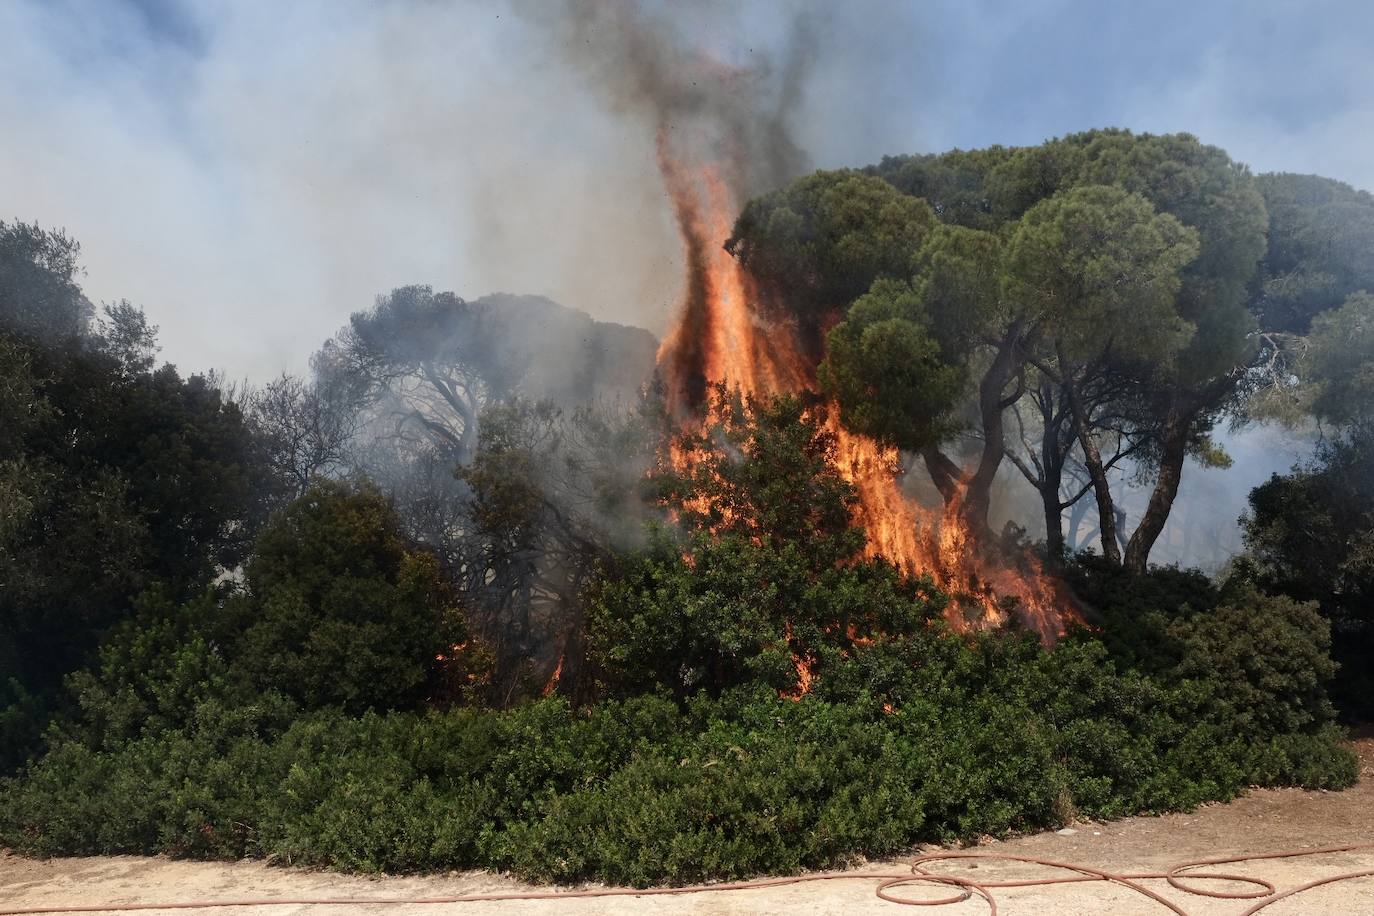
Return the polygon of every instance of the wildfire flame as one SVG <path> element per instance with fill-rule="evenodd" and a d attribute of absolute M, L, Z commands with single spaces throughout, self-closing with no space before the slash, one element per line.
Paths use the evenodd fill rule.
<path fill-rule="evenodd" d="M 692 163 L 675 157 L 663 133 L 658 144 L 659 167 L 675 211 L 687 259 L 688 283 L 677 321 L 658 352 L 659 371 L 666 384 L 670 409 L 685 422 L 705 422 L 699 414 L 709 384 L 721 383 L 751 396 L 774 396 L 815 388 L 815 364 L 805 355 L 795 328 L 778 319 L 765 321 L 754 306 L 760 300 L 751 278 L 721 246 L 730 233 L 738 204 L 716 166 Z M 1056 580 L 1044 573 L 1036 557 L 1027 555 L 1013 566 L 994 563 L 978 550 L 954 503 L 935 513 L 909 498 L 900 487 L 901 465 L 898 451 L 842 427 L 833 408 L 827 412 L 827 427 L 836 437 L 839 472 L 856 488 L 859 498 L 854 520 L 867 531 L 867 555 L 884 557 L 910 574 L 928 574 L 952 599 L 945 616 L 955 631 L 1002 626 L 1014 615 L 1048 645 L 1064 632 L 1065 620 L 1075 613 Z M 669 457 L 678 468 L 689 467 L 694 457 L 676 448 Z M 810 681 L 806 664 L 797 660 L 802 685 Z"/>
<path fill-rule="evenodd" d="M 550 677 L 544 686 L 541 692 L 541 697 L 548 697 L 552 695 L 558 687 L 561 677 L 564 665 L 566 654 L 560 654 L 555 667 Z"/>

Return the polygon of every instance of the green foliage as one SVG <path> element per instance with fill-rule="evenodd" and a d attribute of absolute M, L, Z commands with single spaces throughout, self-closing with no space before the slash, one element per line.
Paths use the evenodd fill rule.
<path fill-rule="evenodd" d="M 879 697 L 862 690 L 847 698 L 818 690 L 796 702 L 758 686 L 674 702 L 645 695 L 577 710 L 554 698 L 504 712 L 471 710 L 348 717 L 335 710 L 310 714 L 279 730 L 268 712 L 201 702 L 183 727 L 141 733 L 101 750 L 76 740 L 62 741 L 21 779 L 0 784 L 0 841 L 31 853 L 163 852 L 212 857 L 258 856 L 358 870 L 416 871 L 481 866 L 509 869 L 534 880 L 670 883 L 827 867 L 897 852 L 918 842 L 966 839 L 1058 825 L 1074 815 L 1101 817 L 1178 808 L 1233 795 L 1251 783 L 1339 787 L 1354 780 L 1354 760 L 1329 727 L 1315 721 L 1291 731 L 1267 733 L 1234 722 L 1206 680 L 1158 678 L 1116 668 L 1100 641 L 1080 633 L 1049 654 L 1022 637 L 990 636 L 972 642 L 928 632 L 919 665 L 904 666 L 901 687 Z M 1251 699 L 1283 705 L 1289 682 L 1259 677 Z M 1211 660 L 1228 655 L 1222 629 L 1199 638 Z M 1223 615 L 1216 627 L 1249 626 L 1256 621 Z"/>
<path fill-rule="evenodd" d="M 427 700 L 451 700 L 471 678 L 481 678 L 479 652 L 458 650 L 467 640 L 465 624 L 431 554 L 414 549 L 400 534 L 394 513 L 382 495 L 369 484 L 320 483 L 275 516 L 256 541 L 242 588 L 208 592 L 181 605 L 154 591 L 141 597 L 136 615 L 121 626 L 101 648 L 98 667 L 70 679 L 71 692 L 81 712 L 77 725 L 86 739 L 103 743 L 122 741 L 144 732 L 184 728 L 205 704 L 281 711 L 335 707 L 356 715 L 370 709 L 414 708 Z"/>
<path fill-rule="evenodd" d="M 588 639 L 590 653 L 605 688 L 617 696 L 664 690 L 682 698 L 702 689 L 714 695 L 731 687 L 759 683 L 784 692 L 798 691 L 799 665 L 805 664 L 809 677 L 822 677 L 846 663 L 846 656 L 877 635 L 888 641 L 917 634 L 939 613 L 943 602 L 926 600 L 918 584 L 903 579 L 888 565 L 874 561 L 815 569 L 801 550 L 760 545 L 737 535 L 714 536 L 698 532 L 684 545 L 662 537 L 647 551 L 622 562 L 615 575 L 597 584 L 588 595 Z"/>
<path fill-rule="evenodd" d="M 695 456 L 686 471 L 660 466 L 650 478 L 655 497 L 679 514 L 687 531 L 733 533 L 780 548 L 789 547 L 805 552 L 812 569 L 851 559 L 863 546 L 863 534 L 851 526 L 851 510 L 857 499 L 854 489 L 835 469 L 836 444 L 834 435 L 825 429 L 824 406 L 811 398 L 784 396 L 772 399 L 741 398 L 718 385 L 707 412 L 711 419 L 704 431 L 680 435 L 674 447 L 680 453 Z"/>
<path fill-rule="evenodd" d="M 339 707 L 303 713 L 286 696 L 240 679 L 231 635 L 240 619 L 258 615 L 253 592 L 225 602 L 210 594 L 174 615 L 154 596 L 103 654 L 100 672 L 74 681 L 84 718 L 52 736 L 52 749 L 20 777 L 0 784 L 0 841 L 31 853 L 161 852 L 212 857 L 258 856 L 358 870 L 414 871 L 476 866 L 505 868 L 535 880 L 673 883 L 833 866 L 923 843 L 1057 826 L 1069 818 L 1168 810 L 1233 795 L 1251 783 L 1344 786 L 1354 778 L 1353 757 L 1340 747 L 1320 688 L 1329 671 L 1320 622 L 1308 607 L 1239 589 L 1220 597 L 1203 579 L 1177 573 L 1132 580 L 1116 569 L 1082 570 L 1082 586 L 1108 618 L 1157 618 L 1171 648 L 1162 652 L 1148 632 L 1129 657 L 1082 630 L 1048 653 L 1024 633 L 957 638 L 930 624 L 938 606 L 882 564 L 815 565 L 776 532 L 714 534 L 702 526 L 684 547 L 665 540 L 598 585 L 595 647 L 621 698 L 578 709 L 556 698 L 502 712 L 467 709 L 350 716 Z M 377 523 L 375 496 L 325 492 L 302 501 L 289 522 L 263 536 L 269 565 L 253 572 L 260 586 L 314 594 L 276 551 L 289 531 L 324 535 L 311 549 L 364 567 L 392 554 L 385 537 L 352 532 Z M 812 671 L 809 694 L 790 700 L 799 659 Z"/>
<path fill-rule="evenodd" d="M 1331 625 L 1333 654 L 1341 666 L 1333 691 L 1345 714 L 1358 718 L 1374 717 L 1374 561 L 1374 435 L 1364 428 L 1354 430 L 1349 437 L 1326 443 L 1311 466 L 1295 468 L 1288 476 L 1276 475 L 1250 493 L 1250 511 L 1243 521 L 1250 555 L 1248 572 L 1265 588 L 1304 601 L 1316 601 Z"/>
<path fill-rule="evenodd" d="M 852 172 L 820 172 L 747 203 L 725 247 L 795 314 L 802 315 L 810 327 L 832 312 L 843 309 L 872 285 L 879 276 L 904 277 L 909 274 L 911 256 L 935 224 L 935 215 L 924 202 L 898 192 L 884 181 Z"/>
<path fill-rule="evenodd" d="M 764 308 L 791 310 L 809 346 L 835 318 L 819 379 L 849 427 L 914 451 L 973 507 L 997 474 L 1005 409 L 1029 395 L 1065 437 L 1069 393 L 1083 451 L 1103 416 L 1168 478 L 1150 508 L 1160 526 L 1186 450 L 1223 463 L 1207 435 L 1250 354 L 1251 310 L 1308 331 L 1303 367 L 1319 416 L 1344 428 L 1321 462 L 1256 490 L 1248 532 L 1253 554 L 1224 585 L 1176 568 L 1139 575 L 1084 557 L 1068 570 L 1090 619 L 1047 652 L 1026 632 L 951 635 L 942 624 L 946 595 L 865 552 L 824 404 L 812 396 L 754 400 L 715 390 L 706 430 L 682 436 L 646 477 L 664 416 L 653 406 L 617 419 L 514 396 L 547 387 L 601 391 L 614 379 L 558 375 L 515 328 L 553 314 L 537 299 L 470 303 L 420 286 L 394 290 L 319 354 L 317 387 L 283 385 L 276 414 L 248 424 L 209 381 L 153 368 L 154 329 L 126 302 L 95 323 L 76 283 L 76 245 L 62 235 L 0 223 L 0 773 L 0 820 L 0 844 L 37 854 L 136 852 L 230 858 L 251 855 L 369 872 L 496 867 L 541 881 L 687 882 L 828 867 L 913 846 L 1057 826 L 1070 819 L 1185 808 L 1260 784 L 1342 787 L 1356 777 L 1326 693 L 1340 659 L 1354 673 L 1369 671 L 1371 584 L 1370 338 L 1374 299 L 1350 287 L 1367 267 L 1354 249 L 1369 202 L 1348 190 L 1282 176 L 1263 182 L 1196 138 L 1095 131 L 1036 146 L 888 160 L 868 173 L 818 173 L 748 204 L 727 246 L 759 281 Z M 429 487 L 404 518 L 370 483 L 310 483 L 344 461 L 343 443 L 367 421 L 428 442 L 390 456 Z M 559 695 L 501 710 L 460 707 L 490 685 L 487 651 L 469 637 L 453 580 L 478 625 L 507 639 L 503 703 L 541 654 L 536 629 L 559 630 Z M 937 449 L 974 422 L 983 463 L 967 474 Z M 1261 269 L 1266 217 L 1260 189 L 1274 205 L 1276 242 Z M 657 511 L 677 524 L 637 538 L 643 515 Z M 304 495 L 263 521 L 283 482 Z M 291 438 L 319 420 L 317 443 Z M 1329 203 L 1351 226 L 1322 221 Z M 264 453 L 280 478 L 267 486 Z"/>
<path fill-rule="evenodd" d="M 1007 632 L 955 637 L 938 624 L 942 597 L 884 564 L 860 561 L 842 517 L 852 495 L 834 473 L 824 427 L 794 399 L 761 404 L 723 400 L 715 442 L 698 442 L 706 472 L 658 481 L 684 505 L 709 492 L 751 516 L 689 514 L 686 543 L 663 537 L 605 572 L 590 595 L 590 650 L 611 695 L 583 708 L 553 697 L 504 711 L 455 708 L 350 714 L 341 704 L 303 710 L 286 681 L 269 682 L 232 634 L 274 616 L 264 605 L 285 589 L 327 618 L 339 567 L 369 571 L 402 594 L 405 551 L 395 545 L 384 506 L 370 490 L 317 489 L 265 532 L 241 596 L 206 596 L 175 613 L 156 595 L 104 650 L 99 671 L 73 680 L 82 714 L 50 734 L 51 749 L 17 778 L 0 783 L 0 842 L 30 853 L 160 852 L 211 857 L 269 856 L 292 862 L 375 872 L 497 867 L 540 881 L 687 882 L 834 866 L 932 841 L 945 842 L 1057 826 L 1069 819 L 1177 809 L 1232 796 L 1251 784 L 1349 785 L 1356 763 L 1331 721 L 1326 627 L 1311 606 L 1171 570 L 1134 578 L 1115 567 L 1080 566 L 1077 581 L 1104 621 L 1137 620 L 1111 640 L 1080 628 L 1047 653 L 1031 634 Z M 304 658 L 297 630 L 284 627 L 279 642 L 252 651 Z M 361 591 L 397 611 L 392 622 L 418 625 L 374 583 Z M 771 485 L 768 467 L 810 498 L 799 503 Z"/>
<path fill-rule="evenodd" d="M 1168 634 L 1182 649 L 1182 658 L 1174 676 L 1207 685 L 1212 712 L 1243 733 L 1272 735 L 1306 732 L 1333 719 L 1334 711 L 1325 691 L 1336 670 L 1330 658 L 1330 628 L 1313 603 L 1303 603 L 1284 596 L 1266 596 L 1249 585 L 1229 589 L 1218 606 L 1171 623 Z"/>
<path fill-rule="evenodd" d="M 381 493 L 374 488 L 321 482 L 272 520 L 259 537 L 245 575 L 252 608 L 235 661 L 259 689 L 281 692 L 309 708 L 337 704 L 350 711 L 413 706 L 433 692 L 433 659 L 465 640 L 462 619 L 431 555 L 411 550 L 399 533 L 399 521 Z"/>
<path fill-rule="evenodd" d="M 940 345 L 931 329 L 924 300 L 904 281 L 881 279 L 853 305 L 846 317 L 828 335 L 827 357 L 818 370 L 822 390 L 834 397 L 846 425 L 851 429 L 905 449 L 918 449 L 946 438 L 959 424 L 950 416 L 966 383 L 964 368 L 944 362 Z"/>
<path fill-rule="evenodd" d="M 1303 360 L 1306 380 L 1315 388 L 1310 410 L 1318 418 L 1343 426 L 1360 425 L 1374 429 L 1374 296 L 1363 291 L 1349 296 L 1340 307 L 1318 315 L 1312 322 L 1307 351 Z"/>
<path fill-rule="evenodd" d="M 1182 319 L 1198 327 L 1188 359 L 1179 364 L 1173 383 L 1194 386 L 1244 361 L 1248 329 L 1247 294 L 1265 250 L 1266 215 L 1264 200 L 1247 170 L 1216 147 L 1205 145 L 1189 134 L 1155 135 L 1106 128 L 1070 135 L 1032 147 L 952 152 L 938 156 L 889 158 L 872 170 L 911 194 L 932 193 L 930 200 L 944 221 L 987 230 L 1016 222 L 1038 204 L 1073 188 L 1108 185 L 1145 198 L 1158 213 L 1168 214 L 1197 233 L 1198 256 L 1185 266 L 1175 305 Z"/>
<path fill-rule="evenodd" d="M 41 724 L 40 710 L 52 710 L 64 676 L 88 663 L 101 639 L 132 612 L 137 595 L 155 585 L 180 598 L 198 593 L 216 574 L 239 565 L 262 515 L 255 447 L 238 411 L 207 378 L 182 379 L 171 365 L 152 371 L 152 332 L 139 311 L 125 303 L 109 307 L 92 335 L 77 286 L 74 243 L 20 229 L 31 244 L 18 246 L 30 263 L 0 265 L 0 506 L 0 678 L 15 680 L 16 707 L 0 714 L 7 722 L 26 721 L 25 733 L 33 737 Z M 0 755 L 0 768 L 11 769 L 36 745 L 13 734 Z M 7 246 L 18 237 L 0 229 Z M 11 303 L 6 296 L 38 297 Z M 37 328 L 35 314 L 49 323 Z M 11 245 L 0 260 L 16 253 Z"/>
<path fill-rule="evenodd" d="M 1374 290 L 1374 195 L 1341 182 L 1313 175 L 1276 173 L 1257 176 L 1256 183 L 1263 196 L 1269 217 L 1268 243 L 1261 270 L 1258 313 L 1266 330 L 1306 335 L 1314 317 L 1339 306 L 1350 294 L 1363 290 Z"/>
<path fill-rule="evenodd" d="M 653 483 L 689 530 L 685 543 L 659 531 L 645 550 L 617 558 L 586 595 L 588 652 L 604 689 L 619 697 L 660 690 L 681 698 L 703 690 L 714 696 L 731 688 L 758 683 L 786 692 L 798 690 L 799 664 L 816 671 L 878 634 L 907 635 L 920 631 L 942 607 L 941 600 L 926 600 L 919 584 L 902 579 L 887 563 L 859 561 L 864 535 L 849 522 L 856 494 L 834 469 L 834 436 L 824 430 L 820 405 L 804 406 L 800 399 L 740 400 L 718 389 L 713 406 L 714 425 L 703 434 L 683 436 L 677 448 L 696 457 L 687 472 L 660 469 Z"/>
<path fill-rule="evenodd" d="M 1045 323 L 1060 355 L 1077 363 L 1097 359 L 1106 347 L 1117 355 L 1165 366 L 1191 339 L 1195 329 L 1179 312 L 1174 302 L 1181 285 L 1180 270 L 1197 256 L 1197 233 L 1167 214 L 1157 214 L 1146 198 L 1115 187 L 1095 185 L 1073 188 L 1037 203 L 1018 221 L 1007 252 L 1007 295 L 1022 304 L 1036 320 Z"/>
<path fill-rule="evenodd" d="M 215 857 L 263 856 L 350 869 L 406 871 L 476 866 L 505 868 L 535 880 L 694 881 L 837 865 L 928 841 L 951 841 L 1059 825 L 1070 818 L 1168 810 L 1232 796 L 1249 784 L 1347 785 L 1354 777 L 1353 755 L 1341 748 L 1323 688 L 1331 673 L 1325 624 L 1310 606 L 1171 570 L 1140 577 L 1086 563 L 1075 572 L 1079 589 L 1107 624 L 1106 637 L 1080 629 L 1047 653 L 1029 633 L 948 634 L 940 623 L 944 596 L 883 563 L 862 560 L 863 536 L 849 525 L 854 491 L 839 475 L 821 407 L 792 398 L 753 402 L 717 391 L 711 429 L 678 443 L 696 457 L 685 472 L 660 467 L 650 482 L 687 529 L 681 540 L 660 532 L 643 550 L 613 558 L 587 594 L 587 651 L 603 694 L 584 708 L 555 697 L 505 711 L 434 707 L 459 652 L 449 596 L 428 557 L 409 547 L 387 502 L 369 486 L 319 485 L 274 518 L 257 540 L 241 586 L 179 604 L 169 593 L 149 592 L 101 651 L 98 667 L 69 680 L 77 711 L 48 733 L 49 751 L 0 787 L 0 842 L 31 853 L 156 852 Z M 530 506 L 523 496 L 498 500 L 492 506 Z"/>
<path fill-rule="evenodd" d="M 900 196 L 927 207 L 939 226 L 894 233 L 891 221 L 856 210 L 840 234 L 812 230 L 827 223 L 828 204 L 815 190 L 853 181 L 852 172 L 813 176 L 747 205 L 729 246 L 752 274 L 808 327 L 816 311 L 844 316 L 830 332 L 819 379 L 849 427 L 920 453 L 936 488 L 985 542 L 991 538 L 987 518 L 992 484 L 1008 452 L 1042 495 L 1052 552 L 1058 553 L 1058 502 L 1065 460 L 1076 438 L 1093 473 L 1106 533 L 1115 517 L 1096 438 L 1116 439 L 1155 475 L 1156 488 L 1123 557 L 1108 533 L 1103 549 L 1141 573 L 1171 509 L 1187 453 L 1209 454 L 1206 437 L 1256 352 L 1251 298 L 1267 226 L 1263 200 L 1246 168 L 1189 135 L 1136 135 L 1124 130 L 1099 130 L 1052 140 L 1040 145 L 886 159 L 864 177 L 885 180 Z M 1005 413 L 1029 399 L 1044 420 L 1038 443 L 1023 433 L 1024 457 L 1009 446 Z M 944 451 L 956 441 L 979 456 L 967 469 Z M 850 251 L 882 252 L 854 271 L 843 255 Z M 881 193 L 866 189 L 874 214 L 892 212 Z"/>

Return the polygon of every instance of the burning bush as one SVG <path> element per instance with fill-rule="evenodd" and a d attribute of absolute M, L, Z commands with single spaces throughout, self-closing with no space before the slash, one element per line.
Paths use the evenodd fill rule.
<path fill-rule="evenodd" d="M 713 423 L 703 432 L 686 434 L 673 446 L 675 465 L 661 467 L 655 478 L 660 497 L 676 512 L 686 532 L 685 542 L 663 530 L 647 549 L 619 561 L 588 595 L 589 644 L 606 687 L 618 695 L 660 689 L 682 697 L 703 689 L 713 695 L 744 684 L 766 684 L 786 694 L 799 695 L 810 689 L 823 661 L 849 655 L 880 639 L 905 638 L 932 624 L 945 605 L 929 583 L 906 579 L 885 560 L 864 558 L 865 533 L 851 523 L 857 492 L 835 469 L 836 436 L 827 429 L 823 405 L 793 397 L 764 400 L 738 397 L 718 388 L 712 402 Z"/>

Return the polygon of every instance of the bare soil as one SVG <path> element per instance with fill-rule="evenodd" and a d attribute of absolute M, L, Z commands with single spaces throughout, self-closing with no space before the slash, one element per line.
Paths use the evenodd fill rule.
<path fill-rule="evenodd" d="M 1181 860 L 1374 842 L 1374 735 L 1354 742 L 1363 762 L 1361 783 L 1346 791 L 1256 790 L 1231 803 L 1205 806 L 1190 813 L 1074 825 L 1072 833 L 1045 833 L 984 845 L 976 851 L 1054 859 L 1117 872 L 1162 871 Z M 271 866 L 258 861 L 223 863 L 120 856 L 35 860 L 0 851 L 0 911 L 26 908 L 315 897 L 430 897 L 473 893 L 547 891 L 492 873 L 468 872 L 418 877 L 368 877 Z M 669 896 L 440 904 L 231 906 L 199 911 L 220 916 L 338 916 L 345 913 L 432 914 L 446 913 L 561 914 L 852 914 L 905 912 L 873 895 L 877 881 L 864 878 L 865 873 L 902 871 L 901 860 L 873 863 L 854 870 L 849 879 L 769 888 Z M 1001 914 L 1167 914 L 1167 909 L 1128 890 L 1101 882 L 994 891 Z M 1338 873 L 1374 869 L 1374 850 L 1226 866 L 1225 872 L 1265 877 L 1282 890 Z M 1302 914 L 1374 914 L 1374 877 L 1323 887 L 1268 907 L 1263 916 Z M 943 863 L 941 870 L 989 881 L 1052 875 L 1044 868 L 994 861 Z M 1238 914 L 1255 902 L 1189 896 L 1158 880 L 1141 882 L 1193 914 Z M 986 914 L 987 904 L 976 897 L 929 913 Z M 900 893 L 913 897 L 948 896 L 948 891 L 911 886 Z M 170 916 L 178 910 L 145 910 L 153 916 Z"/>

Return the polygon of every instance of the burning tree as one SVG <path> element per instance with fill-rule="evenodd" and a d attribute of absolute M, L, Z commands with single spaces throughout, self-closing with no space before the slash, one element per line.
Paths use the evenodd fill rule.
<path fill-rule="evenodd" d="M 987 516 L 991 489 L 1005 457 L 1041 492 L 1052 560 L 1061 552 L 1061 512 L 1091 493 L 1097 505 L 1104 557 L 1143 572 L 1178 491 L 1185 458 L 1225 463 L 1208 435 L 1220 417 L 1233 408 L 1256 362 L 1256 316 L 1275 285 L 1260 283 L 1266 224 L 1263 198 L 1248 170 L 1188 135 L 1153 136 L 1110 130 L 1072 136 L 1038 146 L 889 159 L 865 172 L 819 173 L 747 203 L 726 245 L 758 289 L 756 314 L 791 326 L 816 380 L 839 401 L 847 428 L 919 457 L 945 504 L 944 521 L 956 520 L 972 545 L 990 543 Z M 1107 472 L 1128 459 L 1153 488 L 1135 532 L 1117 534 L 1119 508 Z M 1082 466 L 1086 483 L 1064 480 L 1070 465 Z"/>
<path fill-rule="evenodd" d="M 893 272 L 910 269 L 913 244 L 935 234 L 937 222 L 929 206 L 872 177 L 844 173 L 820 174 L 746 206 L 724 248 L 714 249 L 705 241 L 729 223 L 734 200 L 714 167 L 675 157 L 666 145 L 660 145 L 660 159 L 689 255 L 686 299 L 677 324 L 660 348 L 659 365 L 674 413 L 688 426 L 701 420 L 703 390 L 718 382 L 748 395 L 766 397 L 821 389 L 817 368 L 823 354 L 823 331 L 842 316 L 849 300 Z M 840 424 L 841 411 L 826 411 L 825 421 L 835 437 L 837 469 L 858 491 L 850 520 L 868 533 L 868 554 L 887 558 L 911 574 L 927 573 L 959 599 L 947 611 L 952 624 L 998 625 L 1015 616 L 1050 642 L 1062 631 L 1066 600 L 1058 585 L 1040 572 L 1038 561 L 1021 550 L 1009 559 L 984 550 L 986 524 L 968 524 L 978 511 L 964 508 L 969 482 L 951 459 L 932 451 L 947 472 L 947 512 L 937 518 L 903 494 L 899 481 L 903 461 L 895 440 L 872 434 L 891 430 Z M 900 396 L 906 405 L 937 392 L 949 403 L 960 382 L 960 370 L 948 368 L 925 377 Z M 934 405 L 926 431 L 955 429 L 952 411 Z M 1001 456 L 1000 445 L 983 475 L 988 487 Z M 676 460 L 685 467 L 695 460 L 690 451 L 676 453 Z M 891 406 L 873 398 L 870 403 L 891 418 Z M 1004 408 L 1001 395 L 993 398 L 997 418 Z M 921 347 L 910 335 L 899 344 Z M 1014 377 L 1004 361 L 997 371 Z"/>
<path fill-rule="evenodd" d="M 1264 248 L 1265 216 L 1262 200 L 1248 171 L 1219 149 L 1203 145 L 1190 135 L 1150 136 L 1109 129 L 1071 136 L 1035 147 L 888 159 L 872 170 L 902 191 L 928 200 L 945 223 L 1003 234 L 1026 251 L 1002 283 L 1002 295 L 1037 299 L 1050 306 L 1039 339 L 1048 349 L 1027 348 L 1025 382 L 1042 428 L 1019 438 L 1016 464 L 1044 497 L 1047 536 L 1052 545 L 1062 542 L 1060 512 L 1090 492 L 1096 498 L 1103 556 L 1142 572 L 1176 497 L 1185 459 L 1191 455 L 1205 463 L 1222 460 L 1208 434 L 1233 398 L 1255 354 L 1247 295 Z M 1148 507 L 1133 534 L 1117 533 L 1118 505 L 1106 472 L 1128 457 L 1153 485 Z M 1161 245 L 1161 222 L 1126 216 L 1134 205 L 1120 199 L 1094 216 L 1084 195 L 1108 193 L 1091 188 L 1111 189 L 1140 198 L 1156 215 L 1177 220 L 1194 238 Z M 1089 479 L 1088 487 L 1062 481 L 1066 455 L 1074 449 Z"/>

